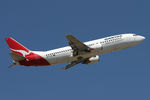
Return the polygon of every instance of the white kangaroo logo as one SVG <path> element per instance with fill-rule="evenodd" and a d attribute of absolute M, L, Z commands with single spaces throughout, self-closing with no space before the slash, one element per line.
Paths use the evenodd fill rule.
<path fill-rule="evenodd" d="M 26 55 L 28 55 L 32 52 L 31 51 L 27 52 L 24 50 L 20 50 L 10 49 L 16 52 L 18 52 L 22 54 L 24 58 Z"/>

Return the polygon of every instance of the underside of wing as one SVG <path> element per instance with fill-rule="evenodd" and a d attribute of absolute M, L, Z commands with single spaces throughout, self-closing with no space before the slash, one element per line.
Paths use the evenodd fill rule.
<path fill-rule="evenodd" d="M 71 63 L 61 69 L 64 70 L 65 70 L 70 68 L 80 63 L 81 62 L 76 61 L 72 61 Z"/>
<path fill-rule="evenodd" d="M 61 69 L 64 70 L 68 69 L 76 65 L 85 61 L 86 60 L 88 59 L 86 58 L 78 57 L 78 60 L 74 61 L 73 61 L 69 64 L 63 68 Z"/>

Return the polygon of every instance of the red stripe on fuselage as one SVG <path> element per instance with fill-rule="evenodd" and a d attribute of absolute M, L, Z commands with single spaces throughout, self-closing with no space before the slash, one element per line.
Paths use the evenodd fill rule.
<path fill-rule="evenodd" d="M 37 54 L 31 52 L 28 56 L 27 54 L 26 57 L 27 59 L 23 61 L 18 62 L 21 64 L 19 65 L 32 66 L 43 66 L 50 65 L 50 63 L 47 63 L 49 62 L 44 59 L 44 58 Z"/>

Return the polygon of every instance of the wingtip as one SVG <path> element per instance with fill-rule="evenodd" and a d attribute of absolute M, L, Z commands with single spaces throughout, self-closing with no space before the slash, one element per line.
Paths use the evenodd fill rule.
<path fill-rule="evenodd" d="M 64 67 L 59 70 L 65 70 L 69 69 Z"/>
<path fill-rule="evenodd" d="M 65 36 L 67 37 L 68 36 L 73 36 L 70 34 L 66 34 Z"/>
<path fill-rule="evenodd" d="M 65 68 L 61 68 L 60 70 L 65 70 Z"/>

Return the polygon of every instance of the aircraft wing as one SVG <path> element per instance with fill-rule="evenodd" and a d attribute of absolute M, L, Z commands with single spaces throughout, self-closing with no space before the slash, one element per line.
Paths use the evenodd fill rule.
<path fill-rule="evenodd" d="M 64 70 L 68 69 L 80 63 L 82 62 L 76 61 L 72 61 L 72 62 L 63 68 L 61 69 Z"/>
<path fill-rule="evenodd" d="M 78 60 L 74 61 L 73 61 L 69 64 L 63 68 L 61 69 L 64 70 L 68 69 L 76 65 L 85 61 L 86 60 L 88 59 L 86 58 L 79 57 Z"/>
<path fill-rule="evenodd" d="M 89 52 L 90 50 L 90 48 L 79 40 L 73 36 L 71 35 L 66 35 L 66 37 L 68 41 L 69 44 L 73 50 L 73 55 L 75 56 L 84 52 Z"/>

